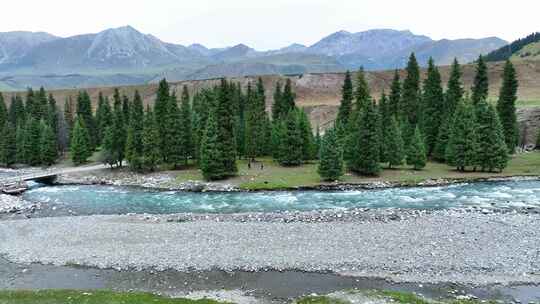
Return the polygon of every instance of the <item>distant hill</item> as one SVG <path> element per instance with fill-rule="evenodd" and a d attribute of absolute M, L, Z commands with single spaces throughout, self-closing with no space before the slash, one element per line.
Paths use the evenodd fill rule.
<path fill-rule="evenodd" d="M 521 58 L 529 56 L 529 55 L 520 51 L 528 45 L 540 42 L 540 32 L 536 32 L 524 38 L 515 41 L 507 45 L 495 50 L 491 52 L 485 57 L 486 61 L 503 61 L 508 59 L 512 57 L 517 58 L 513 55 L 519 55 Z"/>
<path fill-rule="evenodd" d="M 165 77 L 173 81 L 222 77 L 277 74 L 296 74 L 320 72 L 339 72 L 363 66 L 366 70 L 379 70 L 400 68 L 404 66 L 410 53 L 417 52 L 420 65 L 425 65 L 429 57 L 433 57 L 438 65 L 449 64 L 456 56 L 462 63 L 470 62 L 480 54 L 489 52 L 507 44 L 504 40 L 494 37 L 480 39 L 436 40 L 407 31 L 379 29 L 355 33 L 340 31 L 325 37 L 311 46 L 295 44 L 276 50 L 258 51 L 244 44 L 223 48 L 211 49 L 199 44 L 186 46 L 164 42 L 152 35 L 141 33 L 129 25 L 120 28 L 108 29 L 98 33 L 61 38 L 49 34 L 22 32 L 0 33 L 0 90 L 16 90 L 31 86 L 44 86 L 50 88 L 62 88 L 85 87 L 89 85 L 105 86 L 110 85 L 147 83 Z"/>

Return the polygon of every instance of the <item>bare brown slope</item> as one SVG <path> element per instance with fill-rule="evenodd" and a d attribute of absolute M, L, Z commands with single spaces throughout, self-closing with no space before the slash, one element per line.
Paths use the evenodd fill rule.
<path fill-rule="evenodd" d="M 277 81 L 284 82 L 286 78 L 291 78 L 297 97 L 297 104 L 309 112 L 314 124 L 324 127 L 334 120 L 340 100 L 341 88 L 345 73 L 323 73 L 321 74 L 307 74 L 295 76 L 261 76 L 267 90 L 267 108 L 271 109 L 273 90 Z M 518 96 L 521 101 L 540 100 L 540 61 L 524 61 L 515 63 L 520 85 Z M 367 72 L 367 78 L 373 97 L 378 98 L 384 89 L 388 93 L 394 71 L 379 71 L 377 72 Z M 489 63 L 490 98 L 496 99 L 500 88 L 503 63 Z M 145 102 L 151 104 L 155 98 L 156 84 L 120 87 L 122 93 L 132 97 L 135 90 L 139 90 Z M 187 85 L 191 93 L 206 87 L 210 87 L 219 83 L 218 79 L 208 80 L 186 81 L 171 84 L 173 90 L 180 92 L 183 85 Z M 463 68 L 463 79 L 466 89 L 470 88 L 475 74 L 475 66 L 466 64 Z M 69 95 L 76 99 L 77 90 L 58 90 L 52 92 L 60 106 Z M 112 96 L 114 88 L 109 87 L 87 89 L 94 103 L 100 91 L 108 96 Z M 250 82 L 254 82 L 259 77 L 253 76 L 232 78 L 245 86 Z M 447 82 L 450 69 L 449 65 L 440 67 L 443 83 Z M 401 78 L 405 77 L 405 71 L 400 70 Z M 422 70 L 423 76 L 425 76 L 425 70 Z M 11 94 L 9 92 L 6 97 L 9 98 Z"/>

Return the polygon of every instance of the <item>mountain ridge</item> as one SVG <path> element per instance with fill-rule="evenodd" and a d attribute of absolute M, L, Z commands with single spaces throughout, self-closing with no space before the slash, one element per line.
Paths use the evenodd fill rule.
<path fill-rule="evenodd" d="M 150 34 L 144 34 L 128 25 L 122 27 L 107 29 L 98 33 L 77 35 L 63 38 L 44 33 L 38 34 L 18 33 L 21 37 L 18 44 L 3 42 L 2 37 L 9 34 L 0 33 L 0 77 L 10 77 L 11 81 L 9 85 L 0 83 L 0 88 L 4 87 L 16 89 L 28 86 L 28 77 L 34 77 L 33 84 L 38 83 L 43 75 L 56 75 L 81 74 L 87 77 L 98 77 L 107 84 L 114 85 L 114 80 L 118 74 L 146 76 L 144 81 L 150 81 L 156 78 L 168 76 L 172 81 L 205 77 L 239 76 L 257 74 L 265 75 L 269 73 L 292 74 L 315 72 L 337 72 L 362 66 L 367 70 L 377 70 L 401 68 L 412 51 L 418 53 L 420 65 L 425 65 L 428 57 L 433 57 L 439 65 L 449 64 L 455 56 L 463 62 L 470 62 L 480 54 L 489 52 L 506 44 L 504 40 L 492 37 L 479 39 L 434 40 L 426 36 L 415 34 L 408 30 L 376 29 L 353 33 L 344 30 L 327 35 L 317 42 L 309 46 L 296 43 L 276 50 L 260 51 L 241 43 L 234 46 L 222 48 L 208 48 L 201 44 L 195 43 L 188 46 L 165 42 Z M 21 76 L 26 77 L 26 82 L 15 80 Z M 68 85 L 76 87 L 83 84 L 74 82 Z M 19 56 L 14 50 L 25 49 Z M 141 81 L 141 77 L 135 77 L 136 81 Z M 47 86 L 47 82 L 43 78 L 43 85 Z M 32 37 L 24 40 L 22 36 Z M 111 76 L 108 83 L 107 75 Z"/>

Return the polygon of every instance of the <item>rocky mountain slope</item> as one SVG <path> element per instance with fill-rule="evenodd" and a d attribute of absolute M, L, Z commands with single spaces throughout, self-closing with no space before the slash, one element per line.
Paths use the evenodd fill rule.
<path fill-rule="evenodd" d="M 31 86 L 42 86 L 53 88 L 83 87 L 89 84 L 104 85 L 124 84 L 127 78 L 129 84 L 140 84 L 164 77 L 174 81 L 180 80 L 253 75 L 284 74 L 298 74 L 318 72 L 338 72 L 363 66 L 368 70 L 391 69 L 403 67 L 410 53 L 416 52 L 422 66 L 431 55 L 438 64 L 448 64 L 455 56 L 463 62 L 469 62 L 482 53 L 486 53 L 505 45 L 505 41 L 498 38 L 447 40 L 435 41 L 428 37 L 414 34 L 409 31 L 399 31 L 386 29 L 352 33 L 340 31 L 330 35 L 310 46 L 295 44 L 277 50 L 259 51 L 243 44 L 221 49 L 211 49 L 199 44 L 186 46 L 164 42 L 151 35 L 141 33 L 131 26 L 105 30 L 99 33 L 60 38 L 44 33 L 28 33 L 22 32 L 0 33 L 0 90 L 16 90 Z M 62 77 L 66 77 L 61 82 L 57 79 Z"/>

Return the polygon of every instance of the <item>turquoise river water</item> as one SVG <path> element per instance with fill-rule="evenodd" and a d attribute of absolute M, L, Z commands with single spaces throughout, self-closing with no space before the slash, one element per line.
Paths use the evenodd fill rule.
<path fill-rule="evenodd" d="M 201 193 L 174 191 L 158 191 L 132 187 L 106 186 L 66 186 L 36 187 L 24 194 L 26 200 L 41 203 L 43 215 L 55 215 L 69 212 L 81 215 L 141 213 L 158 214 L 185 213 L 230 213 L 253 212 L 306 211 L 326 209 L 379 208 L 397 208 L 436 209 L 478 207 L 483 208 L 511 208 L 540 207 L 540 180 L 521 180 L 514 181 L 469 183 L 435 187 L 420 187 L 354 191 L 304 191 Z"/>

